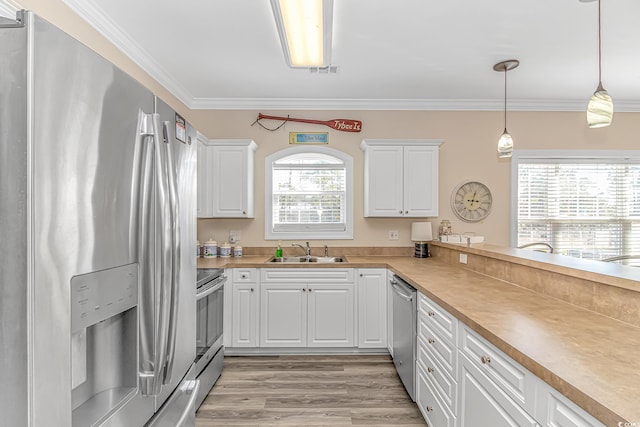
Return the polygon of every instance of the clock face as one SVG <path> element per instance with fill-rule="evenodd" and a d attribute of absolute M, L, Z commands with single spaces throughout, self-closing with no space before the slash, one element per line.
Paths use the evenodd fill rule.
<path fill-rule="evenodd" d="M 469 222 L 477 222 L 482 220 L 488 216 L 490 212 L 492 204 L 492 196 L 488 187 L 480 182 L 472 181 L 466 181 L 461 184 L 453 191 L 451 199 L 451 206 L 455 214 L 464 221 Z"/>

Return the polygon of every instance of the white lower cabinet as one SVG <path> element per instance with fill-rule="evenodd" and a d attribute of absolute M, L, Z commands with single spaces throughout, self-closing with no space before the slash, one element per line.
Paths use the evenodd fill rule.
<path fill-rule="evenodd" d="M 225 302 L 228 303 L 225 307 L 225 321 L 230 320 L 230 325 L 225 325 L 225 347 L 258 347 L 258 323 L 259 293 L 257 273 L 257 269 L 253 268 L 238 268 L 227 270 L 227 277 L 231 278 L 230 288 L 231 292 L 225 292 Z M 226 334 L 229 334 L 230 339 L 228 342 Z"/>
<path fill-rule="evenodd" d="M 387 273 L 386 269 L 359 269 L 357 272 L 357 285 L 358 289 L 357 293 L 358 307 L 358 348 L 387 348 L 387 289 L 388 287 L 386 279 Z"/>
<path fill-rule="evenodd" d="M 306 347 L 307 343 L 307 296 L 305 284 L 286 283 L 284 284 L 261 284 L 260 307 L 260 347 Z"/>
<path fill-rule="evenodd" d="M 416 402 L 430 427 L 450 426 L 471 427 L 605 427 L 600 422 L 461 322 L 420 292 L 418 298 L 418 315 L 416 377 Z"/>
<path fill-rule="evenodd" d="M 355 286 L 353 282 L 353 271 L 332 269 L 323 270 L 299 269 L 264 269 L 262 273 L 260 297 L 260 347 L 355 347 Z"/>
<path fill-rule="evenodd" d="M 257 329 L 258 299 L 259 295 L 256 283 L 234 283 L 232 286 L 232 309 L 231 313 L 232 325 L 231 329 L 232 333 L 232 338 L 231 347 L 256 347 L 258 344 L 258 327 Z"/>
<path fill-rule="evenodd" d="M 536 417 L 542 427 L 605 427 L 604 425 L 576 405 L 571 401 L 559 393 L 554 389 L 543 383 L 537 389 L 536 412 Z"/>
<path fill-rule="evenodd" d="M 422 365 L 418 364 L 416 371 L 417 375 L 416 388 L 416 402 L 425 419 L 430 427 L 456 427 L 456 418 L 435 390 L 427 378 L 428 374 L 423 369 Z M 477 423 L 476 426 L 483 426 L 486 424 Z"/>
<path fill-rule="evenodd" d="M 475 363 L 469 360 L 465 355 L 461 354 L 459 360 L 460 375 L 459 382 L 459 403 L 457 414 L 461 427 L 476 427 L 480 425 L 495 427 L 534 427 L 538 424 L 525 410 L 518 405 L 495 383 L 478 368 Z"/>

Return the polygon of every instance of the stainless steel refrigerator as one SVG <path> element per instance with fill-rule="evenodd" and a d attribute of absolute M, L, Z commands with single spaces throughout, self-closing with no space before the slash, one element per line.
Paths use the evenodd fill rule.
<path fill-rule="evenodd" d="M 32 13 L 19 11 L 17 18 L 0 18 L 0 415 L 0 424 L 14 426 L 94 426 L 192 425 L 198 384 L 191 374 L 195 353 L 195 259 L 192 248 L 196 238 L 196 131 L 168 106 L 132 78 L 77 41 Z"/>

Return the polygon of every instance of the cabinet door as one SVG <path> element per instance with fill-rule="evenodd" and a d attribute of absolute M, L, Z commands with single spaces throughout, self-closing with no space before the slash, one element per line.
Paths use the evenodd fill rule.
<path fill-rule="evenodd" d="M 234 284 L 232 286 L 233 291 L 232 300 L 232 347 L 258 347 L 258 329 L 257 325 L 258 301 L 258 291 L 255 284 Z"/>
<path fill-rule="evenodd" d="M 456 427 L 456 418 L 449 410 L 446 405 L 442 402 L 441 397 L 432 387 L 427 379 L 427 375 L 419 363 L 416 368 L 417 381 L 416 384 L 416 402 L 427 423 L 431 427 Z M 484 424 L 484 419 L 481 417 L 476 420 L 476 426 L 486 426 L 497 427 L 492 424 Z"/>
<path fill-rule="evenodd" d="M 211 149 L 207 149 L 207 146 L 198 140 L 197 147 L 197 213 L 198 217 L 211 217 L 213 214 L 213 170 L 210 166 L 213 161 L 213 153 Z"/>
<path fill-rule="evenodd" d="M 359 269 L 358 274 L 358 348 L 385 348 L 387 345 L 387 292 L 386 273 L 386 269 Z"/>
<path fill-rule="evenodd" d="M 537 427 L 536 421 L 528 414 L 482 372 L 463 354 L 459 355 L 459 370 L 460 374 L 459 383 L 459 409 L 457 413 L 460 427 L 476 427 L 481 419 L 483 425 L 494 427 Z"/>
<path fill-rule="evenodd" d="M 307 334 L 307 293 L 305 284 L 293 283 L 273 284 L 261 284 L 260 303 L 260 343 L 262 347 L 305 347 Z"/>
<path fill-rule="evenodd" d="M 245 146 L 213 146 L 208 149 L 213 150 L 212 162 L 211 166 L 214 176 L 212 184 L 213 204 L 212 216 L 221 218 L 226 217 L 250 217 L 248 211 L 248 183 L 249 177 L 248 148 Z"/>
<path fill-rule="evenodd" d="M 307 291 L 308 326 L 308 347 L 355 347 L 354 338 L 354 313 L 355 309 L 354 302 L 354 284 L 308 284 Z"/>
<path fill-rule="evenodd" d="M 370 146 L 365 153 L 365 168 L 364 215 L 368 217 L 396 217 L 403 216 L 403 146 Z"/>
<path fill-rule="evenodd" d="M 404 157 L 404 191 L 403 195 L 404 203 L 404 216 L 415 217 L 433 217 L 438 216 L 438 146 L 405 146 L 403 155 Z"/>

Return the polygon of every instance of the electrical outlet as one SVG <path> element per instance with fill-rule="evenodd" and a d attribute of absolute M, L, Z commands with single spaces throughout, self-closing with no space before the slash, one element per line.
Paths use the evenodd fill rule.
<path fill-rule="evenodd" d="M 467 254 L 461 253 L 459 255 L 459 262 L 463 264 L 467 264 Z"/>
<path fill-rule="evenodd" d="M 241 240 L 241 232 L 236 230 L 230 230 L 229 233 L 229 243 L 236 243 Z"/>
<path fill-rule="evenodd" d="M 390 240 L 399 240 L 399 232 L 396 230 L 390 230 L 388 234 L 389 241 Z"/>

